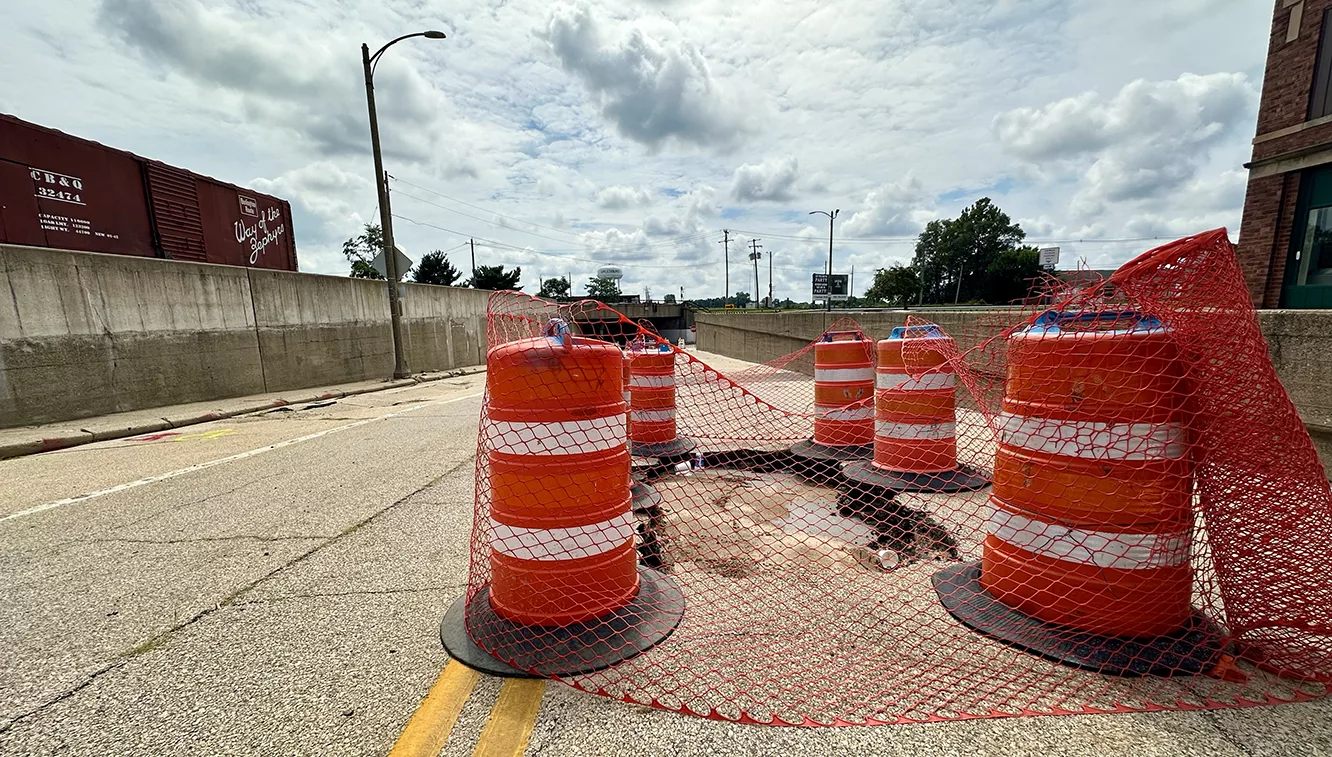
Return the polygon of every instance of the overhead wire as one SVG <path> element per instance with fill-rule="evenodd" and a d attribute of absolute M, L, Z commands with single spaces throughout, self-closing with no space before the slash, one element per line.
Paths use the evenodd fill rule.
<path fill-rule="evenodd" d="M 498 213 L 494 213 L 482 207 L 446 196 L 438 192 L 392 176 L 394 182 L 404 184 L 454 202 L 485 212 L 492 213 L 493 218 L 483 218 L 422 198 L 400 189 L 396 193 L 431 206 L 469 218 L 535 237 L 565 244 L 582 244 L 584 248 L 592 247 L 583 238 L 581 234 L 546 226 L 532 222 Z M 658 242 L 629 245 L 614 245 L 601 249 L 632 251 L 636 250 L 671 247 L 711 237 L 714 232 L 707 230 L 695 234 L 672 238 Z M 573 239 L 563 239 L 555 238 L 522 229 L 495 223 L 496 217 L 574 237 Z"/>
<path fill-rule="evenodd" d="M 414 219 L 395 212 L 392 217 L 417 225 L 427 227 L 445 232 L 475 239 L 477 243 L 489 247 L 549 257 L 564 261 L 573 261 L 605 265 L 608 261 L 570 255 L 558 254 L 552 251 L 514 245 L 488 239 L 457 230 L 444 227 L 431 223 Z M 721 265 L 719 261 L 677 265 L 668 265 L 633 262 L 634 268 L 677 269 L 701 268 Z"/>

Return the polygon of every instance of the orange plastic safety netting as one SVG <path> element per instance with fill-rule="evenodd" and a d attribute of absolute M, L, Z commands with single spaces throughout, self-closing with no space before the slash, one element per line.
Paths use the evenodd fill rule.
<path fill-rule="evenodd" d="M 954 335 L 915 317 L 888 334 L 872 334 L 842 319 L 806 349 L 729 377 L 596 302 L 558 305 L 511 292 L 491 298 L 487 390 L 479 438 L 469 587 L 441 631 L 452 654 L 491 672 L 548 676 L 598 694 L 708 717 L 774 724 L 845 725 L 1022 715 L 1240 706 L 1321 697 L 1332 678 L 1332 495 L 1307 433 L 1274 372 L 1227 235 L 1222 229 L 1150 250 L 1099 286 L 1072 293 L 1048 286 L 1025 309 L 997 312 Z"/>

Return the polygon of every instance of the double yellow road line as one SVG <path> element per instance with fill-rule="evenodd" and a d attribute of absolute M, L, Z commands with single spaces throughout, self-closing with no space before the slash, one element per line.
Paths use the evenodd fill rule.
<path fill-rule="evenodd" d="M 409 721 L 390 752 L 388 757 L 436 757 L 448 739 L 481 674 L 451 659 Z M 473 751 L 473 757 L 517 757 L 523 754 L 531 736 L 546 684 L 545 679 L 506 679 Z"/>

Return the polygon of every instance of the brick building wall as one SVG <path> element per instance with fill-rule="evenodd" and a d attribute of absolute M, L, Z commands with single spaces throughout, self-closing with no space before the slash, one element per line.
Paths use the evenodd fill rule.
<path fill-rule="evenodd" d="M 1300 171 L 1332 162 L 1332 116 L 1309 120 L 1310 98 L 1324 15 L 1332 5 L 1332 0 L 1275 0 L 1272 26 L 1253 151 L 1237 250 L 1255 305 L 1269 308 L 1279 306 L 1300 186 Z"/>

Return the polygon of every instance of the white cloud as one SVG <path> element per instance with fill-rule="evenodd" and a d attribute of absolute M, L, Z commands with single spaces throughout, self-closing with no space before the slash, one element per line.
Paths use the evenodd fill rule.
<path fill-rule="evenodd" d="M 734 171 L 730 193 L 731 198 L 738 201 L 788 201 L 794 198 L 793 189 L 799 174 L 797 159 L 790 154 L 779 158 L 769 158 L 758 164 L 743 164 Z"/>
<path fill-rule="evenodd" d="M 653 193 L 648 189 L 641 187 L 632 187 L 621 185 L 615 185 L 602 189 L 597 195 L 596 202 L 599 207 L 612 210 L 651 205 L 653 201 Z"/>
<path fill-rule="evenodd" d="M 1190 181 L 1205 162 L 1210 148 L 1250 124 L 1258 93 L 1242 73 L 1218 73 L 1201 76 L 1186 73 L 1173 80 L 1150 82 L 1140 79 L 1126 84 L 1112 99 L 1104 100 L 1093 92 L 1065 98 L 1039 108 L 1018 108 L 997 115 L 993 123 L 997 139 L 1007 151 L 1034 164 L 1066 163 L 1070 170 L 1082 172 L 1081 190 L 1074 203 L 1082 216 L 1105 212 L 1105 203 L 1156 198 Z"/>
<path fill-rule="evenodd" d="M 897 182 L 883 185 L 869 192 L 866 196 L 861 209 L 856 211 L 843 225 L 842 230 L 845 235 L 852 237 L 913 235 L 919 233 L 924 224 L 937 215 L 925 206 L 928 202 L 928 197 L 920 180 L 909 174 Z"/>
<path fill-rule="evenodd" d="M 682 42 L 662 44 L 639 29 L 631 29 L 622 39 L 606 42 L 601 26 L 588 5 L 555 7 L 544 35 L 564 70 L 576 76 L 600 105 L 602 114 L 615 125 L 621 135 L 653 148 L 671 140 L 703 146 L 729 147 L 746 130 L 740 109 L 726 96 L 712 76 L 705 58 L 696 47 Z"/>

